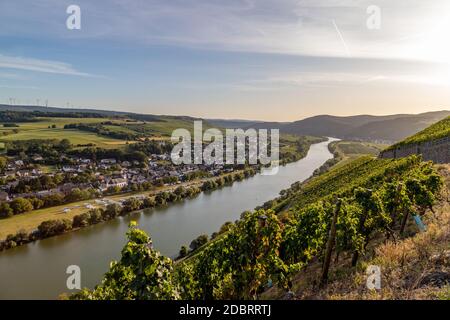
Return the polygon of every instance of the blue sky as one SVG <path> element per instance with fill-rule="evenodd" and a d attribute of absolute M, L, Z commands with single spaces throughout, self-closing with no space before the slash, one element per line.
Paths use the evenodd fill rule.
<path fill-rule="evenodd" d="M 90 107 L 146 113 L 188 115 L 212 118 L 237 118 L 286 121 L 324 113 L 342 115 L 367 113 L 374 114 L 411 113 L 450 108 L 450 47 L 447 34 L 450 30 L 450 4 L 444 0 L 398 0 L 394 1 L 336 0 L 189 0 L 79 1 L 51 0 L 18 1 L 7 0 L 0 2 L 0 103 L 9 102 L 11 97 L 21 104 L 43 104 L 46 99 L 53 106 Z M 66 25 L 66 7 L 76 3 L 81 9 L 81 30 L 67 30 Z M 380 30 L 367 29 L 367 7 L 377 5 L 381 11 Z"/>

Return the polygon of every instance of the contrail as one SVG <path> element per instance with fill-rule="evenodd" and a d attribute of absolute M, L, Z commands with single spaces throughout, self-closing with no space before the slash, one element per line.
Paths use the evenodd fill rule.
<path fill-rule="evenodd" d="M 342 42 L 348 56 L 351 57 L 351 54 L 346 42 L 345 41 L 334 19 L 332 21 L 336 31 L 338 34 L 340 38 L 341 42 Z"/>

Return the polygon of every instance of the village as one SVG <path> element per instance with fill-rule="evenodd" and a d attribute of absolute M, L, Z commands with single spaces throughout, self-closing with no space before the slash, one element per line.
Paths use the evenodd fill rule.
<path fill-rule="evenodd" d="M 96 161 L 86 158 L 75 158 L 65 159 L 64 163 L 72 163 L 56 166 L 49 172 L 40 165 L 44 159 L 39 155 L 33 155 L 28 162 L 13 157 L 9 158 L 5 167 L 0 172 L 0 181 L 4 182 L 0 185 L 0 202 L 10 202 L 17 198 L 34 200 L 38 199 L 47 203 L 51 199 L 59 199 L 54 205 L 75 201 L 101 198 L 106 195 L 118 194 L 133 191 L 144 191 L 160 186 L 175 185 L 200 178 L 217 176 L 234 171 L 233 166 L 197 164 L 172 165 L 169 153 L 150 155 L 145 163 L 137 161 L 123 161 L 113 158 L 100 159 Z M 103 200 L 95 200 L 100 204 L 105 206 L 109 204 Z M 89 194 L 76 197 L 81 192 Z M 92 204 L 86 204 L 86 208 L 91 209 Z M 52 184 L 52 188 L 47 187 Z"/>

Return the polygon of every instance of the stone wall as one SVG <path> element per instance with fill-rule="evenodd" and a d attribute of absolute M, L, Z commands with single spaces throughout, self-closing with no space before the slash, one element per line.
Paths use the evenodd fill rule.
<path fill-rule="evenodd" d="M 395 149 L 391 150 L 384 151 L 380 154 L 380 158 L 400 158 L 409 156 L 415 154 L 421 154 L 424 160 L 427 161 L 431 160 L 436 163 L 450 163 L 450 136 L 447 136 L 438 140 L 425 142 L 412 145 L 401 146 Z"/>

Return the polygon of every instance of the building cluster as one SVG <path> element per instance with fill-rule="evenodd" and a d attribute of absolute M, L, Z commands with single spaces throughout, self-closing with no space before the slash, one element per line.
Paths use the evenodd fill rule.
<path fill-rule="evenodd" d="M 44 159 L 38 155 L 33 156 L 33 164 L 27 164 L 17 159 L 10 159 L 5 169 L 0 172 L 0 201 L 8 201 L 16 197 L 35 197 L 39 198 L 58 193 L 66 195 L 76 188 L 81 190 L 91 188 L 103 193 L 112 188 L 123 190 L 135 185 L 141 185 L 145 183 L 153 183 L 174 184 L 191 179 L 190 175 L 200 171 L 209 176 L 216 176 L 226 172 L 232 172 L 234 168 L 227 168 L 222 165 L 173 165 L 169 154 L 151 155 L 144 164 L 137 161 L 121 161 L 113 158 L 101 159 L 94 161 L 90 159 L 78 158 L 71 159 L 71 165 L 58 166 L 44 172 L 38 164 Z M 41 190 L 25 193 L 14 193 L 15 188 L 21 181 L 26 183 L 44 175 L 52 177 L 58 174 L 62 174 L 66 182 L 48 190 Z M 89 172 L 90 177 L 96 177 L 88 182 L 78 183 L 66 181 Z"/>

